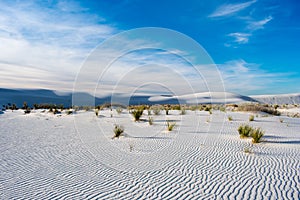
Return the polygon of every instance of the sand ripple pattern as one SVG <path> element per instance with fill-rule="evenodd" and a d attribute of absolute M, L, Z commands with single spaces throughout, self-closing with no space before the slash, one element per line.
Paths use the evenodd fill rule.
<path fill-rule="evenodd" d="M 78 134 L 74 125 L 72 116 L 52 117 L 47 115 L 36 117 L 19 115 L 12 118 L 1 118 L 0 145 L 1 156 L 0 165 L 0 199 L 300 199 L 300 174 L 299 147 L 300 135 L 293 131 L 298 129 L 299 121 L 287 121 L 290 125 L 278 123 L 276 117 L 271 117 L 267 119 L 258 119 L 252 124 L 266 128 L 269 142 L 262 143 L 257 145 L 251 145 L 250 140 L 240 140 L 235 129 L 244 122 L 240 120 L 223 123 L 223 113 L 214 113 L 216 121 L 210 121 L 212 127 L 207 134 L 209 124 L 205 122 L 206 115 L 200 112 L 200 128 L 196 130 L 187 128 L 177 136 L 174 145 L 165 149 L 171 151 L 165 154 L 163 150 L 158 154 L 147 161 L 147 152 L 143 152 L 141 160 L 137 163 L 137 152 L 148 144 L 147 149 L 164 147 L 166 140 L 172 140 L 172 137 L 166 136 L 147 141 L 142 138 L 120 138 L 118 146 L 111 151 L 123 151 L 128 162 L 128 166 L 122 171 L 106 165 L 97 159 L 97 153 L 104 153 L 98 145 L 105 145 L 106 140 L 92 142 L 94 135 L 87 135 L 88 145 L 82 141 L 82 135 Z M 130 162 L 147 165 L 151 162 L 158 164 L 169 155 L 175 157 L 166 165 L 162 165 L 154 170 L 137 171 L 130 167 Z M 81 114 L 85 123 L 94 123 L 95 118 L 89 114 Z M 134 141 L 134 150 L 130 153 L 127 143 Z M 188 122 L 193 114 L 186 115 L 185 126 L 192 127 Z M 267 128 L 268 120 L 274 122 L 275 129 Z M 246 146 L 252 150 L 252 154 L 246 154 L 243 150 Z M 111 124 L 107 121 L 107 127 L 103 128 L 111 133 Z M 92 132 L 88 127 L 94 127 L 87 124 L 87 130 Z M 113 152 L 105 156 L 114 156 Z M 118 155 L 110 159 L 119 159 Z M 276 138 L 270 138 L 275 134 Z M 101 133 L 99 138 L 104 137 Z M 131 153 L 136 155 L 130 157 Z"/>

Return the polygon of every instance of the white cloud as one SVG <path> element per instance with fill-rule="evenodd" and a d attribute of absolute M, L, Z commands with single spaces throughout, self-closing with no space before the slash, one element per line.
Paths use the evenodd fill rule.
<path fill-rule="evenodd" d="M 240 11 L 250 6 L 257 1 L 255 0 L 251 1 L 249 1 L 244 3 L 228 4 L 221 5 L 221 6 L 216 9 L 213 13 L 208 16 L 209 17 L 213 18 L 214 17 L 222 17 L 226 16 L 231 15 Z"/>
<path fill-rule="evenodd" d="M 0 46 L 1 50 L 0 59 L 0 69 L 1 67 L 0 79 L 5 80 L 0 87 L 27 88 L 37 88 L 60 89 L 67 86 L 71 91 L 73 81 L 80 66 L 92 48 L 93 48 L 102 41 L 116 32 L 115 28 L 105 23 L 105 19 L 84 12 L 86 9 L 77 4 L 70 1 L 59 1 L 56 3 L 46 2 L 40 3 L 33 1 L 20 1 L 16 2 L 12 1 L 0 1 Z"/>
<path fill-rule="evenodd" d="M 248 43 L 249 39 L 249 37 L 252 35 L 249 33 L 241 33 L 237 32 L 235 33 L 231 33 L 227 35 L 234 38 L 234 42 L 240 44 L 244 44 Z"/>
<path fill-rule="evenodd" d="M 248 23 L 250 24 L 246 27 L 250 30 L 253 31 L 260 29 L 263 29 L 265 24 L 266 24 L 272 20 L 274 18 L 271 16 L 266 17 L 265 19 L 258 21 L 252 21 Z"/>
<path fill-rule="evenodd" d="M 227 62 L 223 64 L 218 64 L 218 68 L 220 69 L 224 82 L 227 91 L 231 92 L 235 92 L 241 94 L 248 94 L 252 92 L 256 92 L 260 90 L 265 90 L 270 88 L 273 84 L 284 82 L 288 79 L 283 77 L 288 77 L 289 73 L 271 73 L 261 69 L 259 64 L 252 63 L 248 63 L 241 59 L 239 60 L 232 60 Z"/>

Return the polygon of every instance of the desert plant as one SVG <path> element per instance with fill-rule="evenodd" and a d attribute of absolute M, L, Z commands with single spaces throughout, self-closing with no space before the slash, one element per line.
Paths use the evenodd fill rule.
<path fill-rule="evenodd" d="M 233 120 L 232 116 L 228 116 L 228 120 L 231 121 Z"/>
<path fill-rule="evenodd" d="M 185 115 L 186 113 L 186 109 L 184 108 L 182 108 L 180 112 L 181 115 Z"/>
<path fill-rule="evenodd" d="M 53 114 L 61 114 L 61 110 L 60 112 L 56 107 L 55 110 L 54 109 Z"/>
<path fill-rule="evenodd" d="M 121 107 L 117 107 L 119 108 L 116 108 L 117 113 L 120 114 L 122 113 L 123 109 Z"/>
<path fill-rule="evenodd" d="M 165 108 L 166 115 L 169 115 L 169 109 L 167 108 Z"/>
<path fill-rule="evenodd" d="M 151 110 L 149 109 L 147 109 L 148 116 L 152 115 L 151 114 Z"/>
<path fill-rule="evenodd" d="M 254 121 L 254 115 L 250 115 L 249 117 L 249 121 Z"/>
<path fill-rule="evenodd" d="M 239 125 L 238 131 L 241 138 L 249 137 L 251 133 L 252 129 L 253 128 L 248 125 L 241 125 L 240 127 Z"/>
<path fill-rule="evenodd" d="M 168 131 L 172 131 L 176 124 L 175 122 L 171 123 L 170 121 L 167 121 L 167 129 Z"/>
<path fill-rule="evenodd" d="M 113 138 L 119 138 L 124 131 L 124 128 L 120 125 L 116 125 L 114 126 L 114 130 L 113 130 L 115 135 L 114 136 Z"/>
<path fill-rule="evenodd" d="M 248 154 L 252 153 L 251 149 L 247 147 L 244 148 L 244 153 L 250 153 Z"/>
<path fill-rule="evenodd" d="M 260 128 L 254 128 L 256 129 L 252 129 L 251 134 L 252 139 L 252 143 L 259 143 L 264 134 L 264 130 L 263 132 Z"/>
<path fill-rule="evenodd" d="M 71 110 L 67 110 L 65 111 L 67 115 L 73 114 L 73 111 Z"/>
<path fill-rule="evenodd" d="M 155 115 L 159 115 L 161 110 L 162 109 L 158 106 L 152 106 L 152 110 L 154 114 Z"/>
<path fill-rule="evenodd" d="M 31 112 L 30 108 L 27 107 L 25 111 L 24 109 L 24 113 L 26 114 L 29 114 Z"/>
<path fill-rule="evenodd" d="M 149 125 L 153 125 L 153 118 L 151 117 L 149 117 L 148 120 Z"/>
<path fill-rule="evenodd" d="M 97 109 L 95 109 L 95 114 L 98 118 L 99 112 L 99 110 Z"/>
<path fill-rule="evenodd" d="M 136 109 L 138 110 L 134 110 L 131 112 L 133 116 L 135 121 L 139 121 L 141 116 L 142 116 L 143 112 L 143 109 Z"/>

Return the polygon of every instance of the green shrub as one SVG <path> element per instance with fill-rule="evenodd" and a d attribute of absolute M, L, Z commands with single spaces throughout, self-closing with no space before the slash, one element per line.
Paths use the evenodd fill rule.
<path fill-rule="evenodd" d="M 171 123 L 170 121 L 167 121 L 167 129 L 168 131 L 172 131 L 176 124 L 175 122 Z"/>
<path fill-rule="evenodd" d="M 121 107 L 117 107 L 119 108 L 116 108 L 117 113 L 120 114 L 122 113 L 123 109 Z"/>
<path fill-rule="evenodd" d="M 155 115 L 159 115 L 161 110 L 160 106 L 152 106 L 151 108 L 154 114 Z"/>
<path fill-rule="evenodd" d="M 260 128 L 254 128 L 256 129 L 252 129 L 251 134 L 252 139 L 252 143 L 259 143 L 264 134 L 264 130 L 263 132 Z"/>
<path fill-rule="evenodd" d="M 186 109 L 184 108 L 182 108 L 180 112 L 181 115 L 185 115 L 186 113 Z"/>
<path fill-rule="evenodd" d="M 241 125 L 238 129 L 239 134 L 241 138 L 249 137 L 251 133 L 252 129 L 253 128 L 248 125 Z"/>
<path fill-rule="evenodd" d="M 135 120 L 135 121 L 139 121 L 141 116 L 142 116 L 143 112 L 143 109 L 136 109 L 138 110 L 133 110 L 131 113 L 133 116 Z"/>
<path fill-rule="evenodd" d="M 123 127 L 119 125 L 115 125 L 114 130 L 114 134 L 115 134 L 113 138 L 119 138 L 119 135 L 120 137 L 123 132 L 124 132 L 124 128 Z"/>
<path fill-rule="evenodd" d="M 232 116 L 228 116 L 228 120 L 231 121 L 233 120 Z"/>
<path fill-rule="evenodd" d="M 149 117 L 148 120 L 149 125 L 153 125 L 153 118 L 151 117 Z"/>
<path fill-rule="evenodd" d="M 69 115 L 73 113 L 73 111 L 71 110 L 67 110 L 65 111 L 67 115 Z"/>
<path fill-rule="evenodd" d="M 254 115 L 250 115 L 249 117 L 249 121 L 254 121 Z"/>

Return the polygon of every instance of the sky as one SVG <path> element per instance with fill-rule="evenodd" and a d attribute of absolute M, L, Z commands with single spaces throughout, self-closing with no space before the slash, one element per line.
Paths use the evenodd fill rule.
<path fill-rule="evenodd" d="M 185 94 L 191 92 L 206 92 L 205 84 L 216 83 L 216 79 L 210 77 L 209 72 L 221 77 L 221 81 L 226 91 L 246 95 L 300 93 L 300 44 L 299 40 L 300 30 L 300 2 L 296 0 L 256 0 L 244 1 L 202 0 L 176 1 L 142 0 L 80 1 L 52 0 L 30 1 L 2 0 L 0 4 L 0 77 L 1 81 L 0 88 L 41 88 L 62 91 L 72 91 L 74 83 L 87 63 L 98 62 L 98 68 L 102 63 L 98 60 L 91 61 L 91 55 L 107 41 L 118 40 L 117 45 L 107 46 L 106 50 L 98 57 L 113 58 L 120 48 L 127 46 L 138 49 L 117 59 L 104 74 L 104 78 L 94 77 L 90 84 L 85 86 L 92 91 L 96 86 L 98 93 L 106 94 L 116 87 L 118 93 L 132 93 L 137 91 L 146 93 L 165 92 Z M 160 39 L 150 35 L 145 36 L 136 34 L 139 38 L 128 35 L 124 37 L 118 37 L 124 32 L 144 27 L 153 27 L 162 28 L 182 34 L 201 45 L 203 49 L 216 66 L 217 74 L 214 67 L 205 63 L 206 69 L 200 67 L 202 78 L 193 76 L 196 72 L 190 67 L 191 63 L 184 60 L 181 56 L 192 59 L 190 49 L 186 48 L 183 42 L 177 41 L 179 48 L 166 51 L 146 49 L 151 41 L 155 43 Z M 159 43 L 155 48 L 165 47 L 168 39 L 161 37 Z M 187 91 L 187 87 L 193 88 Z"/>

